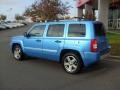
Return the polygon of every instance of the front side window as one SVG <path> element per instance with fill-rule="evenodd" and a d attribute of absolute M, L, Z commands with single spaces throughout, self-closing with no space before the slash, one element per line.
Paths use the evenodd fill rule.
<path fill-rule="evenodd" d="M 85 24 L 70 24 L 69 26 L 68 33 L 68 37 L 84 37 L 86 33 L 86 31 Z"/>
<path fill-rule="evenodd" d="M 66 25 L 62 24 L 51 24 L 53 25 L 49 25 L 47 35 L 49 37 L 63 37 L 64 31 L 64 26 Z"/>
<path fill-rule="evenodd" d="M 38 25 L 40 26 L 36 26 L 32 28 L 32 30 L 27 34 L 30 36 L 38 37 L 42 37 L 45 29 L 45 25 Z"/>

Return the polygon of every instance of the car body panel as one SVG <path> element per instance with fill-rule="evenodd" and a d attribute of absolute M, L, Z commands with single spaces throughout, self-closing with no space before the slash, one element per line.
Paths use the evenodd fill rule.
<path fill-rule="evenodd" d="M 28 55 L 28 56 L 37 57 L 41 57 L 42 55 L 42 44 L 43 42 L 41 38 L 39 37 L 28 37 L 30 38 L 24 37 L 23 44 L 24 42 L 24 53 Z M 31 44 L 31 42 L 32 42 L 32 43 Z"/>
<path fill-rule="evenodd" d="M 67 22 L 62 21 L 60 22 L 49 22 L 36 24 L 26 33 L 29 33 L 33 27 L 37 26 L 38 25 L 46 25 L 45 31 L 44 32 L 43 37 L 29 37 L 21 36 L 12 38 L 11 43 L 11 48 L 13 44 L 16 43 L 20 44 L 22 48 L 24 53 L 30 56 L 52 60 L 59 62 L 60 60 L 60 55 L 62 51 L 67 49 L 68 50 L 73 50 L 78 51 L 83 61 L 84 65 L 86 67 L 100 60 L 101 56 L 109 52 L 109 44 L 108 44 L 106 36 L 102 36 L 98 37 L 95 36 L 93 24 L 97 21 L 65 21 Z M 83 37 L 68 37 L 68 30 L 69 24 L 85 24 L 86 30 L 85 36 Z M 63 37 L 48 37 L 46 36 L 49 25 L 51 25 L 52 24 L 65 24 L 64 30 L 64 34 Z M 98 43 L 98 48 L 97 52 L 91 52 L 91 41 L 92 39 L 96 39 Z"/>

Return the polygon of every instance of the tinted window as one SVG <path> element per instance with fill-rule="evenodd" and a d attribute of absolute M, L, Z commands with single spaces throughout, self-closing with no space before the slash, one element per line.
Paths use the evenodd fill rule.
<path fill-rule="evenodd" d="M 47 34 L 48 37 L 63 37 L 64 31 L 64 24 L 52 24 L 54 25 L 49 25 L 48 31 Z"/>
<path fill-rule="evenodd" d="M 84 37 L 86 32 L 85 24 L 70 24 L 69 26 L 68 33 L 68 37 Z"/>
<path fill-rule="evenodd" d="M 39 36 L 39 37 L 43 36 L 44 31 L 45 29 L 45 25 L 41 25 L 33 27 L 31 31 L 29 33 L 30 36 Z"/>
<path fill-rule="evenodd" d="M 104 36 L 105 34 L 105 29 L 103 24 L 101 23 L 95 23 L 94 26 L 95 32 L 95 36 Z"/>

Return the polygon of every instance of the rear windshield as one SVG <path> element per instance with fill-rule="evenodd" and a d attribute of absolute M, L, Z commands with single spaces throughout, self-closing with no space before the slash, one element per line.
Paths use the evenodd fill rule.
<path fill-rule="evenodd" d="M 101 23 L 94 23 L 95 32 L 95 36 L 105 36 L 105 29 L 103 24 Z"/>

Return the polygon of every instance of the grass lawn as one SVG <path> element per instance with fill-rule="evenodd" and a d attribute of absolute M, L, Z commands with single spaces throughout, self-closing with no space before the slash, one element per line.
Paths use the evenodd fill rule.
<path fill-rule="evenodd" d="M 111 46 L 111 52 L 110 53 L 111 55 L 120 56 L 120 34 L 109 33 L 108 31 L 107 35 L 109 42 Z"/>

